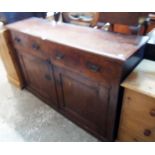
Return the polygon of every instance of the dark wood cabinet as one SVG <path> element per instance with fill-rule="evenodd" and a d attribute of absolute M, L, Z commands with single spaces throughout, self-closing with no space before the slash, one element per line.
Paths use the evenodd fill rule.
<path fill-rule="evenodd" d="M 71 118 L 79 123 L 85 127 L 90 128 L 93 133 L 99 136 L 101 134 L 103 139 L 104 138 L 106 131 L 105 132 L 106 126 L 106 122 L 108 103 L 109 105 L 110 91 L 111 90 L 107 85 L 95 81 L 85 77 L 76 73 L 62 68 L 56 67 L 54 68 L 57 81 L 57 88 L 59 96 L 60 102 L 61 110 Z"/>
<path fill-rule="evenodd" d="M 101 140 L 106 141 L 112 141 L 115 139 L 117 131 L 119 112 L 121 107 L 118 101 L 120 94 L 120 83 L 124 78 L 138 63 L 142 58 L 144 46 L 148 38 L 147 37 L 133 36 L 127 36 L 98 30 L 94 29 L 72 25 L 62 23 L 62 24 L 53 25 L 42 19 L 33 18 L 8 25 L 6 27 L 10 30 L 11 38 L 13 45 L 16 50 L 15 54 L 17 54 L 20 63 L 21 71 L 25 80 L 25 85 L 28 89 L 47 103 L 52 106 L 59 112 Z"/>
<path fill-rule="evenodd" d="M 21 52 L 18 53 L 20 54 L 18 54 L 21 66 L 24 73 L 25 80 L 26 84 L 26 87 L 41 97 L 48 102 L 48 104 L 52 105 L 57 106 L 57 101 L 55 83 L 51 64 L 49 60 L 44 60 L 35 56 L 33 56 L 29 54 L 21 54 Z"/>

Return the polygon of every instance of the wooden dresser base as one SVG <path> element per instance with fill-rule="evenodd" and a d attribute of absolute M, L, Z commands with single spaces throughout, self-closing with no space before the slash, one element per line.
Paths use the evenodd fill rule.
<path fill-rule="evenodd" d="M 121 85 L 125 88 L 123 102 L 119 128 L 118 139 L 120 141 L 129 141 L 150 142 L 155 141 L 155 79 L 155 70 L 154 68 L 155 62 L 144 59 L 141 62 Z"/>

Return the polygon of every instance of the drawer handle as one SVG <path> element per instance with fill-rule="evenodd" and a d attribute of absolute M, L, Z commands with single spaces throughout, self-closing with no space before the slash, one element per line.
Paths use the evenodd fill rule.
<path fill-rule="evenodd" d="M 151 130 L 147 129 L 144 130 L 144 135 L 146 136 L 150 136 L 151 134 Z"/>
<path fill-rule="evenodd" d="M 153 109 L 150 111 L 150 115 L 154 117 L 155 117 L 155 109 Z"/>
<path fill-rule="evenodd" d="M 40 46 L 38 44 L 34 43 L 32 45 L 32 49 L 37 50 L 41 49 L 40 48 Z"/>
<path fill-rule="evenodd" d="M 15 42 L 20 43 L 21 41 L 21 39 L 17 37 L 15 37 Z"/>
<path fill-rule="evenodd" d="M 56 53 L 56 59 L 58 60 L 62 60 L 63 59 L 65 55 L 62 53 Z"/>
<path fill-rule="evenodd" d="M 100 70 L 100 66 L 98 65 L 96 65 L 90 62 L 87 62 L 86 65 L 88 69 L 94 72 L 99 72 Z"/>

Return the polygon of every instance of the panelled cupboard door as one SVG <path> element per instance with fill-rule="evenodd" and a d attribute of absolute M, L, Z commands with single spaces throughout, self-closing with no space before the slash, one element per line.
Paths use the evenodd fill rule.
<path fill-rule="evenodd" d="M 36 57 L 26 54 L 19 54 L 18 52 L 18 54 L 22 69 L 24 71 L 24 75 L 27 87 L 32 91 L 38 95 L 42 97 L 50 104 L 57 106 L 57 100 L 55 83 L 52 70 L 52 65 L 51 67 L 50 61 L 41 59 L 41 58 Z"/>
<path fill-rule="evenodd" d="M 56 78 L 56 83 L 60 101 L 60 109 L 72 119 L 78 123 L 79 124 L 85 124 L 85 128 L 86 128 L 91 132 L 96 134 L 99 133 L 104 137 L 106 133 L 106 123 L 107 109 L 109 101 L 110 92 L 110 88 L 97 82 L 93 81 L 88 78 L 84 77 L 79 74 L 70 71 L 66 69 L 62 69 L 58 67 L 54 66 L 54 71 Z"/>

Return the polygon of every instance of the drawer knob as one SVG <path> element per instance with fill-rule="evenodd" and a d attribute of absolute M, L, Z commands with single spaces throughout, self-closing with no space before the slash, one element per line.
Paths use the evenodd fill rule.
<path fill-rule="evenodd" d="M 32 49 L 37 50 L 41 49 L 40 48 L 40 46 L 38 44 L 34 43 L 32 45 Z"/>
<path fill-rule="evenodd" d="M 153 109 L 150 111 L 150 115 L 154 117 L 155 117 L 155 109 Z"/>
<path fill-rule="evenodd" d="M 62 60 L 64 58 L 64 54 L 62 53 L 56 53 L 56 59 L 58 60 Z"/>
<path fill-rule="evenodd" d="M 17 37 L 15 37 L 15 42 L 20 43 L 21 41 L 21 39 Z"/>
<path fill-rule="evenodd" d="M 147 129 L 144 130 L 144 135 L 146 136 L 150 136 L 151 134 L 151 130 Z"/>
<path fill-rule="evenodd" d="M 94 72 L 99 72 L 100 68 L 101 67 L 97 65 L 90 62 L 87 62 L 86 65 L 88 69 Z"/>

